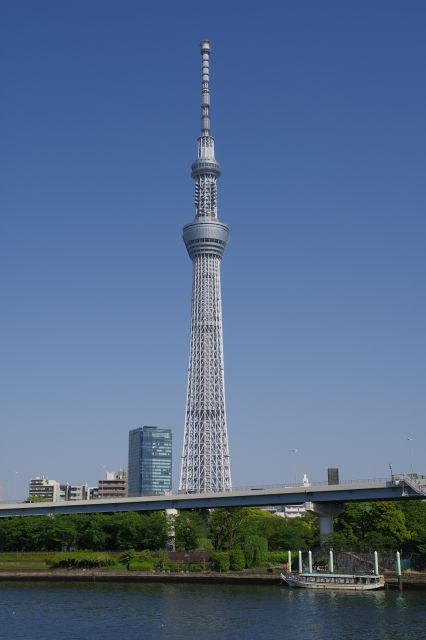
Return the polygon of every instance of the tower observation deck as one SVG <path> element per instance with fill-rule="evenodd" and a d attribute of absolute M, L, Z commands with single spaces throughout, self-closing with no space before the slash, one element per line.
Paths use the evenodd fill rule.
<path fill-rule="evenodd" d="M 209 41 L 201 41 L 202 68 L 201 115 L 201 135 L 198 139 L 198 157 L 192 165 L 192 176 L 195 181 L 195 220 L 183 228 L 183 238 L 193 266 L 191 330 L 185 424 L 180 483 L 179 491 L 187 493 L 217 492 L 231 490 L 231 479 L 225 403 L 223 346 L 220 272 L 220 265 L 229 237 L 229 227 L 218 220 L 217 203 L 217 179 L 221 173 L 220 166 L 215 157 L 214 140 L 210 132 L 210 82 L 209 67 L 211 46 Z"/>

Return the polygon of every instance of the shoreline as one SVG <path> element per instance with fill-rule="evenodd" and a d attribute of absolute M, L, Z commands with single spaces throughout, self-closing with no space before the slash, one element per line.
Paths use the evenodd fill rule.
<path fill-rule="evenodd" d="M 174 574 L 143 572 L 135 572 L 91 570 L 48 570 L 44 571 L 0 571 L 0 584 L 6 582 L 48 582 L 121 583 L 163 583 L 224 584 L 277 586 L 284 585 L 279 575 L 263 574 L 211 573 L 194 573 L 188 574 L 180 573 Z M 426 590 L 426 574 L 411 574 L 403 576 L 403 590 Z M 385 576 L 385 589 L 398 589 L 398 581 L 396 576 Z"/>
<path fill-rule="evenodd" d="M 243 575 L 228 573 L 180 573 L 170 574 L 164 573 L 111 571 L 93 570 L 74 570 L 33 571 L 0 571 L 0 583 L 14 581 L 88 582 L 147 583 L 176 583 L 221 584 L 245 584 L 268 585 L 278 585 L 282 583 L 282 578 L 278 575 L 254 574 Z"/>

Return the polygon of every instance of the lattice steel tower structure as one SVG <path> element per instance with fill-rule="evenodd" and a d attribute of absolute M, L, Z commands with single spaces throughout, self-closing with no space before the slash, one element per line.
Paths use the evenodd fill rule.
<path fill-rule="evenodd" d="M 183 228 L 183 237 L 189 256 L 193 263 L 192 307 L 186 414 L 180 484 L 180 491 L 197 493 L 226 491 L 231 489 L 231 479 L 225 404 L 220 265 L 229 237 L 229 227 L 218 220 L 217 205 L 217 178 L 221 175 L 220 164 L 215 160 L 214 140 L 210 132 L 210 98 L 209 77 L 210 41 L 201 41 L 202 69 L 201 115 L 201 135 L 198 139 L 198 152 L 196 161 L 192 165 L 192 176 L 195 181 L 195 220 Z"/>

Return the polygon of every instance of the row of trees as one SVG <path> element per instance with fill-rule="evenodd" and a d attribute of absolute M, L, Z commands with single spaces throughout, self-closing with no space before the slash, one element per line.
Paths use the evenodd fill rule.
<path fill-rule="evenodd" d="M 163 550 L 172 538 L 178 551 L 208 550 L 219 552 L 241 549 L 247 554 L 265 551 L 307 550 L 319 544 L 318 519 L 308 513 L 304 517 L 287 520 L 257 509 L 233 508 L 199 512 L 193 511 L 167 517 L 161 511 L 147 514 L 133 513 L 40 516 L 0 519 L 0 551 L 54 551 L 76 549 L 122 551 L 128 549 L 140 550 Z M 386 551 L 398 549 L 426 555 L 426 501 L 407 502 L 380 502 L 348 504 L 344 513 L 335 520 L 335 531 L 326 540 L 336 548 Z"/>
<path fill-rule="evenodd" d="M 164 549 L 169 538 L 168 522 L 162 512 L 154 512 L 147 515 L 142 515 L 135 513 L 76 515 L 60 515 L 21 517 L 0 520 L 0 551 L 56 551 L 72 549 L 103 550 L 122 550 L 130 548 L 141 549 Z"/>
<path fill-rule="evenodd" d="M 133 512 L 112 514 L 38 516 L 0 519 L 0 551 L 54 551 L 76 549 L 123 551 L 130 548 L 138 551 L 164 549 L 169 541 L 174 540 L 177 551 L 209 550 L 214 551 L 226 551 L 236 548 L 247 548 L 252 547 L 276 550 L 285 550 L 289 547 L 307 549 L 314 543 L 316 533 L 315 526 L 316 519 L 312 516 L 288 521 L 259 510 L 239 509 L 219 509 L 209 512 L 182 512 L 176 516 L 167 517 L 161 512 L 142 514 Z"/>
<path fill-rule="evenodd" d="M 328 542 L 338 549 L 351 549 L 389 551 L 400 549 L 426 556 L 426 501 L 416 501 L 390 502 L 353 503 L 346 505 L 345 513 L 335 519 L 334 533 L 328 537 Z"/>

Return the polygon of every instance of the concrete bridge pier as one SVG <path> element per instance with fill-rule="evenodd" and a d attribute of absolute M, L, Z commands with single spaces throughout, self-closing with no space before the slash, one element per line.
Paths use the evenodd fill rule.
<path fill-rule="evenodd" d="M 170 539 L 166 549 L 169 551 L 175 551 L 175 532 L 174 525 L 170 525 Z M 177 516 L 178 514 L 179 513 L 177 509 L 171 508 L 169 509 L 165 509 L 164 513 L 166 517 L 171 516 Z"/>
<path fill-rule="evenodd" d="M 306 510 L 318 516 L 319 518 L 319 523 L 320 535 L 323 536 L 333 533 L 333 517 L 337 516 L 344 512 L 345 508 L 344 503 L 334 502 L 327 503 L 327 502 L 322 503 L 314 502 L 306 502 L 305 505 Z"/>

